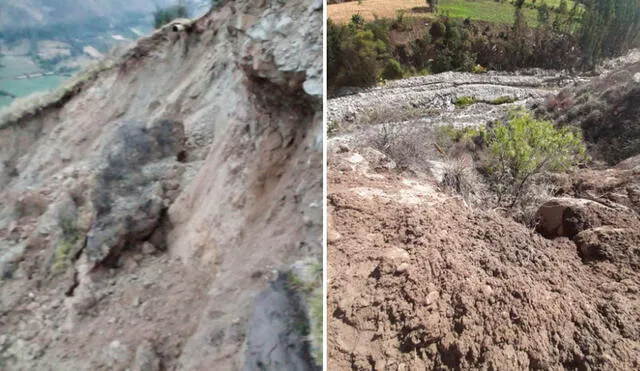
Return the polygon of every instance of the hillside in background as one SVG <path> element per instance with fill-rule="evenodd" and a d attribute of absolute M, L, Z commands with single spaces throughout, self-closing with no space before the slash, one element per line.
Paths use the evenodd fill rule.
<path fill-rule="evenodd" d="M 36 92 L 55 88 L 69 77 L 72 73 L 85 66 L 93 60 L 99 59 L 114 48 L 126 45 L 149 33 L 153 27 L 153 12 L 159 6 L 166 6 L 178 2 L 173 0 L 126 0 L 88 1 L 72 0 L 68 1 L 56 0 L 2 0 L 0 4 L 0 107 L 7 105 L 17 98 Z M 209 8 L 210 2 L 202 0 L 191 0 L 186 3 L 192 17 L 200 15 Z"/>
<path fill-rule="evenodd" d="M 156 2 L 163 6 L 168 0 L 90 0 L 3 0 L 0 4 L 0 27 L 2 31 L 48 26 L 55 24 L 73 24 L 79 22 L 83 22 L 96 17 L 119 17 L 124 14 L 131 13 L 149 13 L 154 10 Z"/>

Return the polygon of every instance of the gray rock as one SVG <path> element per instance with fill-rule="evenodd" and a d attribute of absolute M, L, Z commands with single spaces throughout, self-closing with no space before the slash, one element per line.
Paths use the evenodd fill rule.
<path fill-rule="evenodd" d="M 23 243 L 15 245 L 9 245 L 4 242 L 0 241 L 0 281 L 6 279 L 10 279 L 17 268 L 17 266 L 25 251 L 25 246 Z"/>
<path fill-rule="evenodd" d="M 161 368 L 161 363 L 160 359 L 156 353 L 151 343 L 147 341 L 143 341 L 137 348 L 131 371 L 159 371 Z"/>
<path fill-rule="evenodd" d="M 122 370 L 126 369 L 129 365 L 131 361 L 132 357 L 132 353 L 128 346 L 124 345 L 118 340 L 114 340 L 107 346 L 104 352 L 103 357 L 103 363 L 107 366 L 112 370 Z"/>
<path fill-rule="evenodd" d="M 248 371 L 257 369 L 298 371 L 303 370 L 320 370 L 321 368 L 314 365 L 310 355 L 305 333 L 306 329 L 299 327 L 307 322 L 302 309 L 295 294 L 289 288 L 287 275 L 281 273 L 277 280 L 273 282 L 270 288 L 260 293 L 256 299 L 254 313 L 250 321 L 245 358 L 244 370 Z"/>
<path fill-rule="evenodd" d="M 312 2 L 311 9 L 314 10 L 319 10 L 323 8 L 323 1 L 321 0 L 313 0 Z"/>
<path fill-rule="evenodd" d="M 162 213 L 166 208 L 164 204 L 165 185 L 171 177 L 178 178 L 182 173 L 175 169 L 180 168 L 176 158 L 184 149 L 184 128 L 181 122 L 169 120 L 158 120 L 148 123 L 134 121 L 124 122 L 116 130 L 116 134 L 105 144 L 102 156 L 103 165 L 96 176 L 92 193 L 92 202 L 96 216 L 96 220 L 88 234 L 85 252 L 92 262 L 110 265 L 116 262 L 121 250 L 128 244 L 134 244 L 145 239 L 151 235 L 159 224 Z"/>

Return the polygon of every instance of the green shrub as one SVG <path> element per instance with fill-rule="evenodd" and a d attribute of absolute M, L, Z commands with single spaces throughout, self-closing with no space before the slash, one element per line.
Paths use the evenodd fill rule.
<path fill-rule="evenodd" d="M 404 73 L 402 67 L 398 61 L 392 58 L 387 61 L 387 62 L 383 70 L 382 75 L 383 78 L 388 80 L 399 79 L 403 77 Z"/>
<path fill-rule="evenodd" d="M 327 136 L 331 137 L 335 135 L 338 132 L 339 128 L 339 124 L 337 120 L 333 120 L 327 123 Z"/>
<path fill-rule="evenodd" d="M 512 207 L 516 203 L 534 176 L 543 172 L 554 171 L 564 171 L 586 160 L 586 150 L 581 134 L 572 127 L 556 128 L 551 121 L 542 121 L 534 119 L 528 111 L 520 110 L 514 110 L 509 113 L 508 121 L 494 123 L 487 131 L 487 141 L 489 160 L 486 170 L 492 179 L 492 186 L 498 195 L 498 203 L 503 202 L 505 195 L 512 198 Z"/>
<path fill-rule="evenodd" d="M 70 215 L 61 215 L 58 220 L 58 224 L 62 232 L 54 253 L 54 257 L 52 266 L 54 274 L 59 274 L 64 272 L 71 264 L 71 254 L 75 245 L 76 245 L 80 238 L 80 233 L 77 227 L 75 218 Z"/>
<path fill-rule="evenodd" d="M 180 18 L 185 18 L 189 17 L 187 8 L 183 1 L 175 5 L 170 6 L 163 8 L 158 8 L 154 13 L 154 27 L 157 29 L 171 22 L 172 20 Z"/>
<path fill-rule="evenodd" d="M 467 96 L 463 96 L 454 101 L 455 105 L 460 108 L 464 108 L 473 104 L 477 102 L 475 98 L 473 97 Z"/>
<path fill-rule="evenodd" d="M 487 72 L 487 69 L 481 65 L 479 64 L 477 64 L 473 66 L 471 72 L 477 74 L 482 74 Z"/>
<path fill-rule="evenodd" d="M 486 136 L 486 131 L 484 126 L 476 127 L 472 127 L 470 126 L 462 128 L 457 128 L 450 124 L 438 126 L 435 132 L 436 143 L 444 150 L 448 152 L 456 143 L 472 143 L 478 140 L 477 138 L 483 140 Z"/>
<path fill-rule="evenodd" d="M 435 21 L 430 28 L 429 33 L 432 39 L 435 40 L 445 37 L 447 30 L 446 25 L 439 21 Z"/>
<path fill-rule="evenodd" d="M 380 67 L 379 58 L 386 53 L 386 46 L 383 41 L 377 39 L 371 30 L 356 30 L 355 32 L 344 39 L 340 47 L 340 52 L 343 58 L 342 65 L 338 74 L 337 79 L 342 86 L 371 86 L 376 84 L 380 75 Z"/>

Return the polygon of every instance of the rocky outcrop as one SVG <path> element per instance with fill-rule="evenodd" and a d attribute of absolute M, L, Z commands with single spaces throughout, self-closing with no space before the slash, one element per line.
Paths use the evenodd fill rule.
<path fill-rule="evenodd" d="M 84 252 L 92 262 L 113 264 L 117 261 L 119 252 L 127 245 L 131 246 L 150 237 L 158 227 L 169 205 L 175 200 L 184 166 L 177 161 L 184 148 L 185 141 L 183 123 L 174 120 L 161 119 L 150 122 L 138 121 L 125 122 L 116 127 L 114 136 L 105 142 L 104 151 L 100 158 L 101 167 L 94 179 L 93 186 L 90 192 L 95 215 L 95 221 L 88 233 Z M 163 246 L 165 241 L 156 241 L 156 245 Z"/>
<path fill-rule="evenodd" d="M 251 318 L 269 318 L 275 313 L 290 313 L 289 298 L 271 309 L 256 302 L 259 293 L 269 289 L 273 271 L 289 272 L 296 262 L 322 258 L 322 89 L 322 6 L 318 1 L 255 2 L 243 0 L 220 2 L 203 17 L 187 22 L 180 21 L 177 32 L 169 25 L 140 40 L 111 65 L 93 72 L 52 104 L 41 106 L 31 115 L 19 115 L 0 131 L 0 157 L 0 238 L 9 237 L 9 246 L 1 245 L 2 268 L 7 274 L 0 284 L 0 335 L 0 367 L 18 370 L 45 369 L 97 370 L 102 369 L 160 370 L 241 369 L 254 366 L 255 358 L 248 360 L 247 343 L 286 345 L 289 341 L 272 336 L 283 329 L 278 321 L 251 322 Z M 317 327 L 317 316 L 303 308 L 311 297 L 292 300 L 301 307 L 301 328 Z M 309 341 L 307 334 L 296 345 L 302 354 L 316 355 L 318 340 Z M 304 358 L 306 369 L 316 369 L 317 358 Z"/>
<path fill-rule="evenodd" d="M 518 105 L 538 103 L 542 102 L 547 95 L 565 85 L 575 81 L 573 77 L 559 73 L 541 73 L 531 76 L 494 72 L 483 75 L 467 73 L 448 72 L 429 76 L 417 77 L 389 82 L 383 86 L 367 89 L 356 94 L 341 96 L 328 101 L 328 122 L 338 122 L 345 132 L 353 131 L 357 123 L 369 121 L 373 118 L 376 123 L 411 121 L 412 125 L 421 124 L 436 124 L 447 122 L 462 126 L 483 124 L 490 120 L 501 118 L 514 104 L 493 105 L 488 103 L 500 98 L 509 97 Z M 465 109 L 463 113 L 459 113 L 454 103 L 457 99 L 465 96 L 472 97 L 479 102 L 488 102 L 475 104 Z M 403 118 L 402 112 L 406 114 L 413 113 L 411 118 Z"/>
<path fill-rule="evenodd" d="M 294 269 L 287 272 L 281 272 L 271 284 L 270 288 L 260 293 L 256 298 L 256 309 L 250 321 L 244 369 L 248 371 L 257 369 L 298 370 L 321 370 L 322 356 L 322 334 L 312 334 L 318 328 L 315 323 L 318 319 L 312 319 L 311 305 L 320 306 L 320 316 L 322 316 L 322 291 L 321 278 L 317 277 L 306 280 L 300 277 L 298 272 Z M 313 293 L 316 297 L 315 301 L 308 298 L 316 287 L 320 291 Z M 319 354 L 314 354 L 310 351 L 312 347 L 319 348 Z M 315 308 L 315 316 L 319 308 Z M 321 323 L 319 328 L 322 332 Z M 318 335 L 320 340 L 318 344 Z"/>
<path fill-rule="evenodd" d="M 544 203 L 538 210 L 535 216 L 537 223 L 536 230 L 547 238 L 566 237 L 572 238 L 582 231 L 606 225 L 621 226 L 629 226 L 640 225 L 637 217 L 631 210 L 627 209 L 623 206 L 611 204 L 607 206 L 602 203 L 586 199 L 572 198 L 557 198 Z"/>

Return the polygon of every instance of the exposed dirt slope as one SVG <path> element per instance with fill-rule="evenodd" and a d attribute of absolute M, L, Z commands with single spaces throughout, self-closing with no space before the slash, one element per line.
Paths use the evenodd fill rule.
<path fill-rule="evenodd" d="M 436 181 L 426 176 L 406 176 L 390 170 L 389 160 L 369 149 L 358 149 L 362 156 L 330 141 L 329 194 L 328 339 L 329 369 L 377 370 L 472 369 L 512 370 L 589 369 L 628 370 L 640 368 L 640 272 L 638 264 L 638 214 L 621 221 L 613 218 L 600 222 L 610 225 L 582 231 L 582 239 L 593 238 L 592 243 L 562 237 L 550 240 L 497 213 L 468 208 L 461 199 L 439 192 Z M 623 173 L 592 173 L 589 179 L 626 179 L 613 187 L 622 190 L 629 184 L 640 184 L 638 167 Z M 585 187 L 600 196 L 606 192 Z"/>
<path fill-rule="evenodd" d="M 52 103 L 0 130 L 0 270 L 0 368 L 10 370 L 161 370 L 187 370 L 281 368 L 288 359 L 297 358 L 297 369 L 314 369 L 318 340 L 309 341 L 309 327 L 316 328 L 312 300 L 318 293 L 317 267 L 321 256 L 322 206 L 322 6 L 303 1 L 272 2 L 230 1 L 198 19 L 174 30 L 169 26 L 138 42 L 112 67 L 99 72 Z"/>

